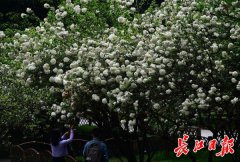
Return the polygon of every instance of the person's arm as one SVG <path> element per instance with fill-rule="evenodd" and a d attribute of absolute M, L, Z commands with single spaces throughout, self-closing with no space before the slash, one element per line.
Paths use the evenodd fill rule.
<path fill-rule="evenodd" d="M 69 139 L 63 140 L 60 142 L 63 144 L 68 144 L 72 141 L 74 137 L 74 132 L 72 128 L 70 131 L 70 135 Z"/>
<path fill-rule="evenodd" d="M 108 154 L 107 147 L 105 143 L 102 143 L 102 149 L 103 157 L 102 155 L 103 161 L 104 162 L 108 162 L 109 160 Z"/>
<path fill-rule="evenodd" d="M 66 139 L 69 134 L 69 132 L 65 132 L 63 136 L 61 137 L 61 141 L 62 140 Z"/>

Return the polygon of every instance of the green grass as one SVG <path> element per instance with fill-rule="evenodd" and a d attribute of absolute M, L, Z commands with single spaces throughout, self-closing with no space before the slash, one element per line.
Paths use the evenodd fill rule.
<path fill-rule="evenodd" d="M 173 152 L 169 152 L 171 153 L 167 156 L 165 151 L 158 151 L 154 156 L 151 162 L 191 162 L 190 158 L 186 155 L 182 155 L 181 157 L 177 158 Z M 207 150 L 202 150 L 194 154 L 194 155 L 197 159 L 197 162 L 207 162 L 208 158 L 209 151 Z M 223 156 L 225 157 L 216 157 L 215 154 L 219 151 L 217 151 L 214 153 L 213 162 L 234 162 L 233 157 L 233 155 L 228 155 L 230 154 Z M 123 162 L 121 160 L 115 157 L 111 157 L 109 161 L 110 162 Z M 127 159 L 122 157 L 123 161 L 124 162 L 127 162 Z M 145 155 L 145 159 L 147 158 Z"/>
<path fill-rule="evenodd" d="M 156 153 L 152 160 L 152 162 L 191 162 L 190 158 L 186 155 L 182 155 L 181 157 L 177 158 L 173 151 L 168 156 L 167 158 L 166 153 L 167 152 L 162 151 L 157 153 Z M 207 162 L 209 153 L 209 151 L 205 149 L 193 154 L 195 156 L 197 160 L 197 162 Z M 233 155 L 227 155 L 223 157 L 216 157 L 215 154 L 219 151 L 215 151 L 214 153 L 213 162 L 234 162 L 233 157 Z"/>

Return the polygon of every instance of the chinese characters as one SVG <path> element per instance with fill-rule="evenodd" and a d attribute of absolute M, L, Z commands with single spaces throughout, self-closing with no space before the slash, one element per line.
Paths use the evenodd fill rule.
<path fill-rule="evenodd" d="M 234 144 L 234 138 L 228 139 L 230 138 L 226 135 L 225 134 L 224 138 L 221 143 L 221 151 L 215 154 L 216 156 L 220 156 L 222 157 L 229 153 L 232 154 L 234 153 L 234 148 L 233 150 Z M 185 134 L 184 133 L 183 138 L 178 138 L 178 148 L 177 146 L 174 150 L 174 153 L 176 153 L 176 156 L 179 157 L 183 154 L 186 155 L 188 154 L 189 150 L 187 147 L 188 145 L 187 140 L 188 142 L 189 136 Z M 204 148 L 204 140 L 195 140 L 195 145 L 193 151 L 195 153 L 200 150 Z M 217 142 L 217 140 L 216 139 L 212 139 L 208 144 L 208 150 L 211 151 L 216 150 Z"/>

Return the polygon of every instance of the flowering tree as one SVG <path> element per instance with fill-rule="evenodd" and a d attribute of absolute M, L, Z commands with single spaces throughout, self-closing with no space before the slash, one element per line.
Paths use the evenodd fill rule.
<path fill-rule="evenodd" d="M 121 135 L 129 140 L 129 133 L 137 133 L 145 138 L 147 133 L 151 132 L 155 129 L 159 130 L 159 121 L 167 123 L 169 118 L 167 114 L 173 115 L 161 107 L 163 105 L 169 107 L 163 103 L 168 100 L 164 95 L 172 96 L 175 84 L 171 78 L 164 79 L 167 74 L 167 69 L 172 67 L 172 60 L 164 57 L 158 54 L 154 54 L 154 48 L 161 50 L 154 44 L 159 43 L 153 34 L 159 29 L 161 14 L 155 10 L 142 15 L 130 16 L 136 10 L 132 6 L 129 10 L 125 10 L 126 6 L 131 6 L 133 2 L 122 2 L 123 4 L 116 2 L 105 3 L 102 8 L 107 8 L 111 10 L 106 14 L 96 10 L 95 6 L 99 1 L 81 1 L 81 6 L 67 1 L 66 4 L 51 12 L 48 18 L 40 26 L 33 29 L 27 29 L 24 34 L 15 33 L 14 44 L 8 42 L 2 46 L 3 50 L 8 52 L 9 55 L 17 53 L 17 62 L 22 62 L 21 67 L 16 73 L 18 77 L 24 79 L 27 86 L 34 85 L 49 87 L 51 92 L 55 92 L 62 93 L 63 99 L 61 103 L 53 104 L 51 116 L 59 121 L 65 121 L 76 116 L 84 116 L 92 120 L 100 127 L 111 130 L 112 129 L 129 132 L 126 138 L 122 132 Z M 162 81 L 167 84 L 166 90 L 164 86 L 158 86 Z M 129 157 L 129 161 L 135 161 L 134 157 Z M 51 6 L 45 4 L 46 9 Z M 171 125 L 175 124 L 175 121 L 171 121 Z M 86 28 L 87 24 L 92 29 Z M 163 35 L 168 37 L 168 32 Z M 164 97 L 159 98 L 159 94 Z M 78 22 L 73 25 L 72 22 Z M 95 18 L 100 15 L 99 19 Z M 105 15 L 109 16 L 105 19 Z M 154 127 L 149 123 L 153 123 Z"/>
<path fill-rule="evenodd" d="M 209 128 L 211 130 L 223 128 L 225 129 L 231 127 L 235 130 L 238 126 L 238 117 L 239 111 L 235 108 L 238 104 L 239 91 L 238 76 L 238 52 L 239 48 L 238 39 L 238 23 L 237 18 L 238 13 L 237 8 L 240 3 L 233 1 L 230 2 L 226 1 L 201 1 L 197 2 L 193 1 L 188 1 L 180 3 L 180 5 L 174 5 L 174 2 L 170 2 L 166 1 L 166 7 L 162 8 L 166 11 L 172 11 L 170 16 L 166 20 L 166 28 L 169 35 L 168 43 L 175 48 L 173 51 L 165 50 L 174 60 L 174 64 L 179 70 L 174 70 L 172 69 L 176 76 L 173 78 L 179 78 L 180 82 L 178 88 L 185 92 L 178 95 L 183 102 L 181 101 L 179 105 L 179 112 L 186 118 L 187 116 L 187 122 Z"/>
<path fill-rule="evenodd" d="M 5 64 L 1 66 L 0 71 L 1 78 L 0 79 L 0 115 L 0 127 L 2 131 L 0 135 L 1 142 L 1 146 L 5 146 L 7 148 L 12 144 L 18 144 L 23 142 L 26 140 L 34 140 L 39 139 L 43 140 L 48 133 L 51 122 L 47 114 L 49 108 L 48 105 L 56 101 L 51 95 L 46 88 L 39 88 L 25 87 L 18 78 L 17 80 L 12 70 L 10 70 L 11 66 Z M 7 61 L 10 65 L 12 64 L 5 59 L 3 60 Z M 2 60 L 5 57 L 1 57 Z"/>
<path fill-rule="evenodd" d="M 15 61 L 18 66 L 20 62 L 20 68 L 16 71 L 16 75 L 19 79 L 23 79 L 26 86 L 30 86 L 45 87 L 50 89 L 50 92 L 57 94 L 62 94 L 64 100 L 61 100 L 52 106 L 51 118 L 57 118 L 59 122 L 74 118 L 77 113 L 81 112 L 85 113 L 87 106 L 92 106 L 92 95 L 90 97 L 86 95 L 84 103 L 79 102 L 78 94 L 73 90 L 76 88 L 73 82 L 74 77 L 64 79 L 64 75 L 68 74 L 71 70 L 75 69 L 78 61 L 88 45 L 96 43 L 98 39 L 102 39 L 107 36 L 110 40 L 116 37 L 114 34 L 110 36 L 108 34 L 111 30 L 115 31 L 114 27 L 110 30 L 111 26 L 119 27 L 119 29 L 125 29 L 120 23 L 125 23 L 127 19 L 120 15 L 129 16 L 131 12 L 134 12 L 134 7 L 130 10 L 126 10 L 124 6 L 114 1 L 108 2 L 90 1 L 82 1 L 79 3 L 72 3 L 68 1 L 56 10 L 52 9 L 47 3 L 44 6 L 51 9 L 48 19 L 45 19 L 41 25 L 35 28 L 26 29 L 22 34 L 18 33 L 15 34 L 13 41 L 7 42 L 4 39 L 1 44 L 1 50 L 8 58 L 12 59 L 16 57 Z M 88 118 L 93 118 L 95 122 L 100 124 L 107 128 L 111 128 L 111 126 L 104 119 L 97 115 L 89 114 Z M 81 106 L 75 110 L 71 110 L 75 103 Z M 22 18 L 29 16 L 25 14 L 22 14 Z M 96 111 L 97 114 L 101 114 L 103 111 Z M 125 5 L 131 5 L 131 1 Z M 88 63 L 87 60 L 84 64 L 90 63 L 90 59 Z M 1 33 L 3 38 L 5 33 Z M 119 126 L 119 122 L 116 118 L 117 123 Z M 99 12 L 99 5 L 101 9 Z M 70 98 L 66 99 L 68 95 Z M 28 8 L 27 12 L 30 12 Z M 14 67 L 18 68 L 19 66 Z"/>
<path fill-rule="evenodd" d="M 159 33 L 156 32 L 157 39 L 161 44 L 160 49 L 163 56 L 169 58 L 172 62 L 173 67 L 167 71 L 170 75 L 170 79 L 178 81 L 175 83 L 177 91 L 174 91 L 174 97 L 167 98 L 170 102 L 164 101 L 164 104 L 169 103 L 165 110 L 169 110 L 172 104 L 175 109 L 172 109 L 180 114 L 177 118 L 180 122 L 179 124 L 183 126 L 184 122 L 188 125 L 195 125 L 207 128 L 213 131 L 215 138 L 218 131 L 223 130 L 230 136 L 234 136 L 234 131 L 238 130 L 239 120 L 239 110 L 237 109 L 239 100 L 239 83 L 238 79 L 239 73 L 238 69 L 239 51 L 238 34 L 239 30 L 238 11 L 239 1 L 209 1 L 167 1 L 163 4 L 162 9 L 163 25 Z M 167 33 L 167 38 L 161 36 L 164 32 Z M 235 147 L 239 146 L 239 141 L 237 141 Z M 177 99 L 174 103 L 174 99 Z"/>

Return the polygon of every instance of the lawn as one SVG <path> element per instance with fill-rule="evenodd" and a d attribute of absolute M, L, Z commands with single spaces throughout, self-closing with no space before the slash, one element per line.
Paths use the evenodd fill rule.
<path fill-rule="evenodd" d="M 188 156 L 184 155 L 178 158 L 177 158 L 173 152 L 170 153 L 167 157 L 165 151 L 158 151 L 154 156 L 151 162 L 191 162 L 190 158 Z M 207 162 L 209 151 L 207 150 L 203 150 L 198 152 L 195 154 L 194 152 L 194 156 L 197 158 L 197 162 Z M 233 155 L 227 155 L 223 157 L 216 157 L 214 154 L 213 162 L 234 162 Z M 110 158 L 110 162 L 122 162 L 117 158 Z M 123 160 L 123 162 L 127 162 L 128 161 L 124 158 L 122 158 Z"/>

